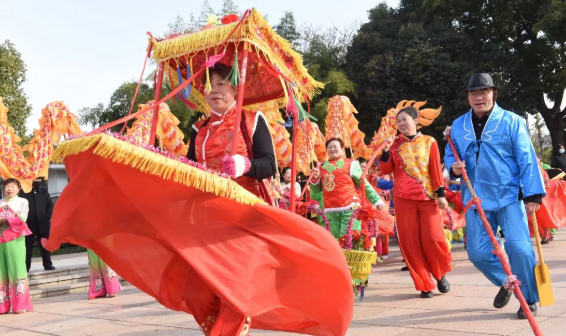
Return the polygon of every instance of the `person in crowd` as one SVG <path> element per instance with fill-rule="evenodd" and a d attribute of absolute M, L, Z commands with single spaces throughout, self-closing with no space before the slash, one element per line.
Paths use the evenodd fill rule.
<path fill-rule="evenodd" d="M 566 173 L 566 156 L 565 147 L 562 143 L 556 147 L 556 148 L 552 156 L 551 161 L 551 166 L 552 168 L 556 168 L 561 170 Z"/>
<path fill-rule="evenodd" d="M 36 241 L 39 246 L 43 263 L 44 270 L 54 270 L 56 269 L 51 260 L 51 253 L 48 251 L 39 243 L 42 238 L 49 238 L 49 234 L 51 225 L 51 218 L 54 206 L 47 188 L 42 187 L 44 177 L 38 177 L 32 183 L 32 190 L 28 193 L 21 192 L 20 196 L 28 201 L 29 205 L 29 215 L 27 219 L 27 224 L 33 234 L 25 237 L 26 249 L 26 264 L 28 273 L 30 269 L 33 251 Z"/>
<path fill-rule="evenodd" d="M 345 157 L 344 148 L 344 142 L 338 138 L 331 138 L 326 142 L 326 146 L 329 160 L 322 164 L 319 171 L 314 170 L 310 188 L 312 193 L 322 192 L 322 198 L 324 211 L 330 223 L 332 235 L 337 239 L 339 239 L 346 234 L 347 227 L 355 208 L 360 206 L 361 202 L 356 187 L 361 185 L 365 190 L 365 194 L 371 204 L 379 209 L 383 206 L 383 202 L 379 196 L 369 183 L 360 179 L 363 172 L 358 161 L 353 160 Z M 357 231 L 361 231 L 361 221 L 355 220 L 353 223 L 353 230 Z"/>
<path fill-rule="evenodd" d="M 486 73 L 477 73 L 472 75 L 466 90 L 469 103 L 471 107 L 467 113 L 455 120 L 449 132 L 455 148 L 462 161 L 457 163 L 451 147 L 447 144 L 445 152 L 445 163 L 450 172 L 452 178 L 460 177 L 465 169 L 476 194 L 482 201 L 481 205 L 495 234 L 499 225 L 505 237 L 505 250 L 508 256 L 512 272 L 521 282 L 521 290 L 533 315 L 537 313 L 538 294 L 533 270 L 536 264 L 527 222 L 527 215 L 533 215 L 540 207 L 545 191 L 543 180 L 525 121 L 519 115 L 503 109 L 497 104 L 498 90 L 491 76 Z M 500 287 L 493 304 L 495 308 L 503 308 L 508 304 L 512 295 L 512 289 L 505 285 L 507 278 L 503 268 L 497 256 L 492 252 L 493 248 L 486 233 L 478 210 L 473 206 L 466 214 L 466 245 L 469 259 L 495 286 Z M 472 198 L 471 192 L 465 183 L 461 189 L 463 203 L 467 204 Z M 522 308 L 516 313 L 520 319 L 526 319 Z"/>
<path fill-rule="evenodd" d="M 91 249 L 87 249 L 89 264 L 89 272 L 90 276 L 89 281 L 89 287 L 88 298 L 89 300 L 106 297 L 116 297 L 122 289 L 118 275 L 93 251 Z"/>
<path fill-rule="evenodd" d="M 451 255 L 445 236 L 439 209 L 443 209 L 448 206 L 444 191 L 444 183 L 438 145 L 434 138 L 424 135 L 417 131 L 418 121 L 418 111 L 413 107 L 407 107 L 400 110 L 397 115 L 397 123 L 400 134 L 394 139 L 388 139 L 389 143 L 380 158 L 380 165 L 382 173 L 387 174 L 393 173 L 395 183 L 393 187 L 393 192 L 396 214 L 397 232 L 401 251 L 414 283 L 416 289 L 420 291 L 420 298 L 432 298 L 435 286 L 441 293 L 449 293 L 450 285 L 445 276 L 451 269 Z M 432 280 L 431 275 L 436 281 L 436 286 Z"/>
<path fill-rule="evenodd" d="M 22 313 L 33 310 L 29 289 L 26 267 L 26 255 L 25 236 L 32 234 L 25 221 L 27 219 L 29 208 L 27 200 L 18 196 L 21 186 L 19 180 L 12 178 L 7 178 L 3 184 L 3 192 L 5 196 L 0 202 L 0 314 L 8 313 L 11 309 L 14 313 Z"/>

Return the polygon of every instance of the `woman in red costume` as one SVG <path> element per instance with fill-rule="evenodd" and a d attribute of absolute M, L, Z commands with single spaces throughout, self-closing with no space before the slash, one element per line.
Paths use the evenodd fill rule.
<path fill-rule="evenodd" d="M 205 99 L 211 110 L 210 118 L 200 121 L 193 125 L 190 144 L 187 155 L 188 159 L 204 164 L 207 168 L 226 173 L 233 177 L 240 185 L 256 195 L 266 197 L 260 190 L 268 190 L 259 184 L 263 184 L 262 180 L 274 176 L 276 171 L 276 164 L 272 140 L 265 116 L 259 111 L 242 111 L 241 125 L 235 125 L 236 119 L 236 89 L 226 79 L 232 69 L 218 62 L 210 71 L 211 90 L 205 93 Z M 237 134 L 238 140 L 235 155 L 229 155 L 232 151 L 232 140 L 236 128 L 242 130 Z"/>
<path fill-rule="evenodd" d="M 210 75 L 212 90 L 205 94 L 213 114 L 208 119 L 197 123 L 192 134 L 188 156 L 202 164 L 196 164 L 152 148 L 144 148 L 123 137 L 107 134 L 88 135 L 67 141 L 59 145 L 70 180 L 60 197 L 54 212 L 49 240 L 41 243 L 52 252 L 64 241 L 90 248 L 124 279 L 170 309 L 192 314 L 206 335 L 225 336 L 246 335 L 251 328 L 319 335 L 345 335 L 353 314 L 353 300 L 350 272 L 342 251 L 332 236 L 322 228 L 295 214 L 269 205 L 254 195 L 265 195 L 262 180 L 275 174 L 275 162 L 271 137 L 261 138 L 268 133 L 263 115 L 259 112 L 243 111 L 241 124 L 236 124 L 235 98 L 236 90 L 224 81 L 230 69 L 216 64 Z M 228 174 L 246 189 L 217 174 L 213 169 Z M 236 150 L 232 155 L 231 141 L 236 136 Z M 201 169 L 203 163 L 209 171 Z"/>
<path fill-rule="evenodd" d="M 276 163 L 272 141 L 265 117 L 260 111 L 242 111 L 242 120 L 241 125 L 235 125 L 236 120 L 236 88 L 231 86 L 227 79 L 232 69 L 218 62 L 210 71 L 211 90 L 205 93 L 205 99 L 211 109 L 211 118 L 197 122 L 193 127 L 187 158 L 203 164 L 208 168 L 223 172 L 231 176 L 239 184 L 252 193 L 265 199 L 267 195 L 263 180 L 272 177 L 276 171 Z M 194 317 L 206 335 L 245 335 L 254 321 L 249 317 L 244 316 L 225 303 L 215 292 L 212 286 L 195 269 L 191 269 L 186 285 L 190 287 L 185 298 Z M 238 138 L 235 154 L 231 155 L 234 132 Z"/>
<path fill-rule="evenodd" d="M 231 70 L 217 63 L 209 72 L 210 86 L 205 98 L 213 112 L 209 118 L 196 124 L 192 133 L 188 157 L 201 163 L 192 162 L 118 134 L 94 133 L 67 140 L 58 146 L 56 154 L 64 161 L 70 180 L 59 198 L 53 215 L 50 239 L 41 241 L 47 249 L 54 251 L 65 241 L 90 248 L 125 280 L 154 298 L 166 308 L 192 314 L 205 334 L 225 336 L 246 335 L 251 328 L 319 335 L 345 335 L 353 315 L 353 299 L 350 273 L 344 254 L 333 237 L 322 228 L 295 214 L 269 205 L 256 195 L 266 196 L 263 180 L 275 174 L 275 160 L 272 142 L 263 115 L 257 111 L 242 111 L 242 123 L 236 121 L 239 111 L 235 111 L 236 90 L 225 80 Z"/>
<path fill-rule="evenodd" d="M 421 291 L 421 298 L 432 298 L 435 285 L 431 278 L 431 273 L 437 282 L 436 286 L 441 293 L 449 292 L 450 286 L 444 275 L 451 270 L 450 262 L 451 256 L 445 237 L 439 208 L 443 209 L 448 206 L 444 195 L 443 178 L 439 152 L 437 143 L 434 138 L 417 133 L 418 113 L 414 107 L 406 107 L 399 111 L 397 117 L 398 128 L 401 134 L 385 150 L 380 159 L 381 172 L 385 174 L 393 173 L 395 181 L 393 192 L 396 216 L 397 230 L 400 248 L 414 282 L 416 289 Z"/>

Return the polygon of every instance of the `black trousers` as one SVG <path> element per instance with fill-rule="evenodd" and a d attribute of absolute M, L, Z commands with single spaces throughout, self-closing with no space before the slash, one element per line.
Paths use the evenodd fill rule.
<path fill-rule="evenodd" d="M 37 231 L 25 237 L 26 249 L 26 263 L 28 273 L 31 267 L 33 247 L 37 236 L 38 245 L 39 245 L 44 268 L 47 267 L 51 267 L 52 265 L 51 257 L 51 253 L 47 250 L 41 245 L 41 238 L 49 238 L 49 235 L 46 233 L 40 233 Z"/>

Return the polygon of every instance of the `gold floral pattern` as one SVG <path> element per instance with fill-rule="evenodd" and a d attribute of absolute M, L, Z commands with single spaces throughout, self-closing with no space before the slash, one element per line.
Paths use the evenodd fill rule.
<path fill-rule="evenodd" d="M 419 136 L 414 139 L 414 141 L 407 141 L 400 145 L 398 152 L 403 162 L 404 171 L 410 176 L 418 180 L 422 184 L 425 191 L 431 199 L 436 199 L 436 195 L 433 190 L 432 183 L 432 179 L 429 173 L 429 158 L 431 145 L 435 140 L 430 137 Z"/>
<path fill-rule="evenodd" d="M 0 304 L 2 304 L 10 301 L 10 297 L 8 295 L 8 290 L 7 286 L 2 286 L 0 289 Z"/>
<path fill-rule="evenodd" d="M 21 278 L 16 280 L 16 296 L 18 296 L 26 294 L 26 280 L 28 279 L 24 278 Z"/>
<path fill-rule="evenodd" d="M 201 323 L 200 328 L 204 334 L 206 336 L 208 336 L 212 330 L 213 327 L 216 322 L 217 318 L 217 317 L 208 315 L 205 322 Z"/>
<path fill-rule="evenodd" d="M 322 180 L 322 183 L 323 191 L 328 192 L 333 191 L 336 185 L 334 181 L 335 177 L 333 174 L 329 173 L 330 174 L 325 174 Z"/>

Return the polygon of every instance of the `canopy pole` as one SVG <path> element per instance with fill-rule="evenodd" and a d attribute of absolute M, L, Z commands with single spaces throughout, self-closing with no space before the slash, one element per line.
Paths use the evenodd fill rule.
<path fill-rule="evenodd" d="M 237 147 L 238 141 L 237 131 L 242 128 L 240 127 L 241 121 L 242 113 L 244 94 L 245 96 L 245 86 L 247 69 L 248 53 L 248 42 L 245 42 L 243 48 L 244 48 L 243 52 L 240 76 L 240 79 L 237 96 L 236 113 L 236 117 L 234 125 L 235 129 L 235 133 L 233 137 L 232 142 L 231 155 L 235 155 Z"/>
<path fill-rule="evenodd" d="M 297 140 L 298 132 L 298 112 L 294 114 L 293 124 L 292 147 L 293 145 L 292 154 L 291 177 L 290 204 L 290 211 L 294 213 L 296 208 L 296 204 L 297 198 L 295 192 L 295 186 L 297 174 L 297 160 L 298 144 Z M 309 186 L 305 186 L 306 189 Z M 292 97 L 289 98 L 292 99 Z"/>
<path fill-rule="evenodd" d="M 161 104 L 156 104 L 161 98 L 161 94 L 163 81 L 164 69 L 164 61 L 159 65 L 157 83 L 155 88 L 154 109 L 152 126 L 150 136 L 150 141 L 149 143 L 152 147 L 155 143 L 155 139 L 156 131 L 158 121 L 159 105 Z"/>

